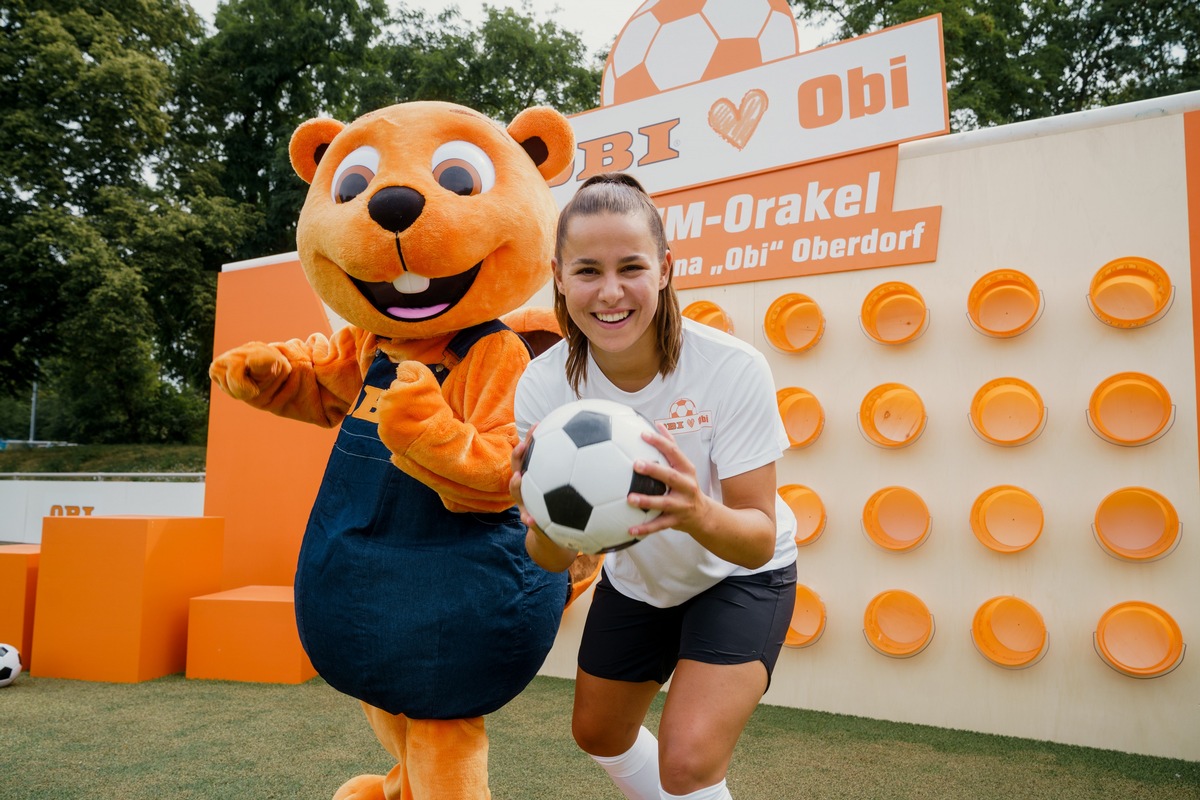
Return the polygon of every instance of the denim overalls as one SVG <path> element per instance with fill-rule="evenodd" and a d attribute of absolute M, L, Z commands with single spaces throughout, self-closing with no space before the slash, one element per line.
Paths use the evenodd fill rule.
<path fill-rule="evenodd" d="M 446 510 L 436 492 L 394 466 L 374 422 L 349 415 L 343 420 L 303 538 L 295 582 L 295 603 L 300 639 L 319 674 L 333 687 L 378 708 L 418 719 L 458 719 L 491 713 L 520 693 L 539 670 L 554 640 L 568 593 L 566 574 L 543 571 L 528 556 L 524 543 L 526 530 L 514 507 L 500 513 L 453 513 Z M 447 348 L 461 360 L 476 340 L 508 327 L 494 321 L 461 331 Z M 378 351 L 363 384 L 386 389 L 395 378 L 395 364 Z M 439 365 L 433 368 L 441 383 L 448 373 Z"/>

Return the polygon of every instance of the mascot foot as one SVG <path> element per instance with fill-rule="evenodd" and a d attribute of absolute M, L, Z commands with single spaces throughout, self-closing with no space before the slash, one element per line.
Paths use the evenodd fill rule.
<path fill-rule="evenodd" d="M 378 775 L 360 775 L 349 780 L 341 786 L 333 796 L 333 800 L 385 800 L 384 783 L 384 776 Z"/>

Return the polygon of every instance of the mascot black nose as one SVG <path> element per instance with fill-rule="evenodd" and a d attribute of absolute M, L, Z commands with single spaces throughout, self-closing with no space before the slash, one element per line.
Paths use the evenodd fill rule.
<path fill-rule="evenodd" d="M 411 188 L 391 186 L 377 191 L 371 198 L 368 204 L 368 211 L 371 218 L 383 228 L 394 233 L 400 233 L 412 225 L 421 214 L 425 201 L 421 194 Z"/>

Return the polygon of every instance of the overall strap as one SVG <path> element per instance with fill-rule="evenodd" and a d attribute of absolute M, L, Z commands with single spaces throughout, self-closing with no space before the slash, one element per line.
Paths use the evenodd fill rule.
<path fill-rule="evenodd" d="M 430 366 L 440 383 L 444 380 L 449 371 L 459 364 L 474 344 L 486 336 L 505 330 L 512 330 L 509 326 L 499 320 L 491 320 L 461 330 L 454 336 L 443 352 L 443 358 L 440 363 Z M 524 339 L 519 337 L 532 357 L 532 351 Z"/>

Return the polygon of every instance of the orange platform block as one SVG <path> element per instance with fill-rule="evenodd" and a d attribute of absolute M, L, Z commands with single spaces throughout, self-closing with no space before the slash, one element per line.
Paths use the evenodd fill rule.
<path fill-rule="evenodd" d="M 16 647 L 21 654 L 24 668 L 29 670 L 31 663 L 34 614 L 41 547 L 33 544 L 0 545 L 0 641 Z"/>
<path fill-rule="evenodd" d="M 38 676 L 125 683 L 142 681 L 185 671 L 189 599 L 219 589 L 222 565 L 223 519 L 216 517 L 168 517 L 112 516 L 108 517 L 49 517 L 44 520 L 33 646 L 38 657 L 32 674 Z"/>
<path fill-rule="evenodd" d="M 250 682 L 295 684 L 307 681 L 317 674 L 301 645 L 295 621 L 293 587 L 287 586 L 252 585 L 192 598 L 190 608 L 186 677 L 190 679 L 217 679 Z"/>

